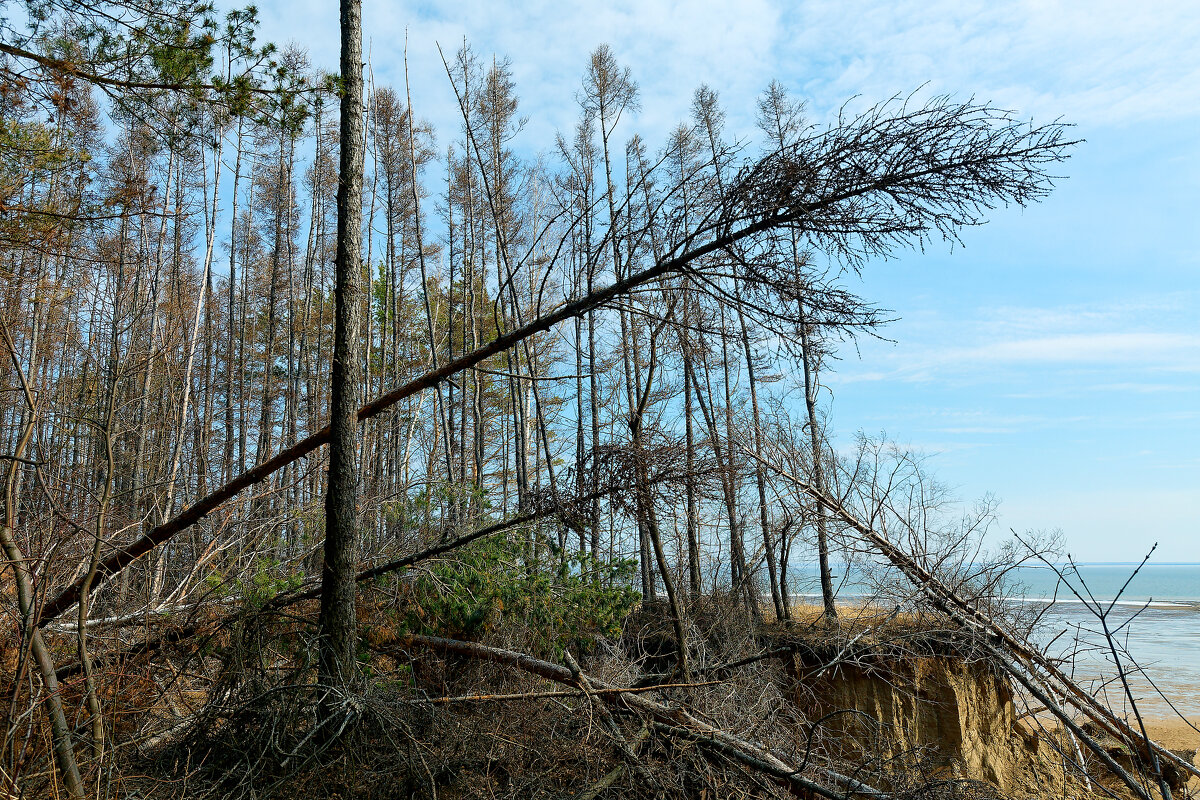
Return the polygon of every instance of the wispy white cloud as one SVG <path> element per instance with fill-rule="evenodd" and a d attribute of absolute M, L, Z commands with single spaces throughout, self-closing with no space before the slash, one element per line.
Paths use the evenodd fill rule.
<path fill-rule="evenodd" d="M 1048 331 L 1063 332 L 1091 330 L 1107 326 L 1126 327 L 1147 320 L 1179 319 L 1192 316 L 1200 303 L 1200 295 L 1185 290 L 1163 294 L 1147 294 L 1123 298 L 1118 302 L 1083 304 L 1073 303 L 1051 306 L 1026 306 L 1000 305 L 976 310 L 974 318 L 982 323 L 999 328 L 1012 335 L 1038 335 Z"/>
<path fill-rule="evenodd" d="M 1002 377 L 997 370 L 1025 367 L 1085 368 L 1113 372 L 1129 368 L 1141 372 L 1147 371 L 1188 373 L 1200 371 L 1200 336 L 1165 333 L 1104 332 L 999 341 L 973 346 L 902 346 L 883 359 L 892 365 L 891 369 L 857 372 L 849 369 L 832 380 L 844 383 L 895 380 L 917 381 L 979 379 L 990 380 Z M 1153 388 L 1142 391 L 1165 391 L 1163 384 L 1155 384 Z M 1126 389 L 1133 384 L 1123 382 Z"/>
<path fill-rule="evenodd" d="M 1116 365 L 1125 364 L 1200 363 L 1200 336 L 1171 333 L 1103 332 L 1083 334 L 1073 334 L 996 342 L 975 347 L 950 349 L 934 356 L 943 363 L 1006 364 Z"/>
<path fill-rule="evenodd" d="M 691 90 L 703 82 L 720 91 L 729 108 L 731 126 L 741 136 L 753 136 L 754 100 L 770 80 L 779 79 L 823 114 L 859 94 L 865 104 L 927 85 L 927 91 L 974 95 L 1043 119 L 1060 116 L 1089 125 L 1194 117 L 1200 108 L 1200 4 L 1184 0 L 1136 4 L 1106 0 L 1082 3 L 1047 0 L 1001 3 L 978 0 L 803 0 L 744 0 L 733 7 L 722 0 L 617 0 L 601 4 L 577 2 L 468 0 L 449 6 L 391 0 L 365 0 L 365 34 L 377 80 L 399 86 L 404 78 L 403 51 L 407 34 L 414 103 L 446 139 L 458 128 L 457 109 L 434 43 L 451 55 L 465 39 L 485 58 L 509 56 L 530 125 L 526 146 L 549 149 L 554 131 L 569 130 L 578 112 L 574 101 L 588 52 L 606 41 L 641 83 L 643 103 L 636 125 L 655 143 L 688 112 Z M 293 39 L 310 49 L 316 64 L 330 70 L 338 63 L 337 5 L 321 0 L 269 0 L 259 3 L 264 37 L 283 43 Z"/>
<path fill-rule="evenodd" d="M 687 117 L 693 89 L 706 82 L 741 113 L 740 123 L 752 120 L 753 101 L 778 66 L 773 60 L 787 5 L 767 0 L 743 0 L 733 13 L 727 1 L 617 0 L 601 4 L 539 0 L 518 3 L 471 0 L 444 7 L 392 0 L 364 0 L 364 36 L 377 82 L 401 86 L 404 80 L 403 52 L 406 35 L 414 105 L 419 114 L 433 121 L 443 142 L 456 134 L 460 125 L 458 109 L 437 49 L 439 43 L 449 60 L 465 40 L 483 60 L 509 57 L 522 108 L 530 123 L 520 146 L 550 150 L 556 131 L 569 132 L 579 114 L 576 99 L 589 53 L 604 42 L 610 45 L 621 64 L 629 66 L 641 89 L 641 110 L 624 134 L 642 130 L 655 145 L 678 121 Z M 337 65 L 338 39 L 336 5 L 322 0 L 271 1 L 259 3 L 267 38 L 299 41 L 311 50 L 315 62 L 327 68 Z"/>
<path fill-rule="evenodd" d="M 789 28 L 785 52 L 798 65 L 818 65 L 809 89 L 829 98 L 860 92 L 870 97 L 907 90 L 926 81 L 934 91 L 970 91 L 1034 115 L 1063 115 L 1075 122 L 1108 124 L 1194 116 L 1200 100 L 1200 60 L 1194 44 L 1200 39 L 1200 6 L 1188 0 L 1135 4 L 1105 0 L 1084 3 L 1049 0 L 999 3 L 976 0 L 907 0 L 903 2 L 873 2 L 869 0 L 809 0 L 786 18 Z"/>
<path fill-rule="evenodd" d="M 1129 392 L 1143 394 L 1171 393 L 1184 392 L 1200 392 L 1200 386 L 1194 386 L 1160 383 L 1148 383 L 1124 382 L 1098 385 L 1088 388 L 1092 391 L 1101 392 Z"/>
<path fill-rule="evenodd" d="M 1141 382 L 1126 381 L 1122 382 L 1069 386 L 1062 386 L 1038 390 L 1004 393 L 1004 397 L 1014 399 L 1043 399 L 1062 398 L 1084 394 L 1137 394 L 1142 395 L 1188 393 L 1200 394 L 1200 386 L 1194 385 L 1151 382 Z"/>
<path fill-rule="evenodd" d="M 1200 391 L 1200 382 L 1187 377 L 1200 371 L 1200 334 L 1195 333 L 1194 312 L 1197 297 L 1187 292 L 1174 296 L 1143 296 L 1111 304 L 982 308 L 965 318 L 927 309 L 915 315 L 910 324 L 899 322 L 895 345 L 873 346 L 862 363 L 869 368 L 856 372 L 852 361 L 834 380 L 848 383 L 892 380 L 956 382 L 1010 380 L 1013 370 L 1077 370 L 1091 377 L 1073 382 L 1072 387 L 1009 384 L 1006 397 L 1062 397 L 1064 392 L 1111 391 L 1150 393 Z"/>

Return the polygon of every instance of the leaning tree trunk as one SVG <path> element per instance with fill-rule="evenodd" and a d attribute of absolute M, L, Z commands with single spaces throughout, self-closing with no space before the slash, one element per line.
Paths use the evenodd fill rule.
<path fill-rule="evenodd" d="M 363 275 L 360 261 L 364 140 L 361 27 L 361 0 L 341 0 L 341 71 L 342 87 L 340 127 L 341 145 L 337 199 L 337 225 L 334 356 L 332 366 L 330 465 L 325 507 L 326 527 L 320 615 L 319 680 L 326 686 L 344 686 L 354 675 L 356 660 L 355 573 L 357 542 L 356 520 L 357 484 L 357 420 L 362 366 L 362 321 Z"/>
<path fill-rule="evenodd" d="M 85 789 L 72 743 L 71 729 L 67 720 L 51 652 L 36 625 L 36 592 L 35 577 L 24 554 L 16 540 L 14 529 L 17 516 L 16 499 L 16 479 L 34 432 L 37 415 L 37 408 L 17 359 L 15 348 L 6 328 L 0 327 L 0 331 L 23 389 L 27 405 L 27 413 L 22 431 L 8 465 L 2 498 L 4 507 L 0 509 L 0 548 L 12 571 L 22 627 L 22 638 L 27 642 L 42 679 L 44 693 L 42 702 L 50 722 L 52 747 L 57 768 L 68 796 L 76 800 L 83 800 Z"/>

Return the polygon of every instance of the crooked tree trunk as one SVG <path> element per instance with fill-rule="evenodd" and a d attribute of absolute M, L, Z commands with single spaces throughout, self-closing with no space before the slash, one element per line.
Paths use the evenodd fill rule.
<path fill-rule="evenodd" d="M 0 546 L 12 570 L 23 632 L 28 636 L 29 646 L 44 685 L 44 706 L 50 721 L 52 747 L 57 767 L 69 796 L 74 799 L 82 800 L 85 791 L 71 740 L 71 731 L 65 715 L 54 664 L 49 650 L 36 624 L 35 604 L 36 598 L 34 580 L 29 563 L 13 535 L 16 516 L 16 484 L 23 458 L 33 434 L 37 416 L 32 394 L 24 384 L 23 373 L 18 363 L 15 349 L 6 329 L 0 328 L 15 371 L 21 378 L 28 407 L 24 427 L 15 447 L 6 475 L 3 513 L 0 517 Z"/>
<path fill-rule="evenodd" d="M 631 417 L 630 426 L 636 466 L 635 473 L 639 529 L 645 532 L 644 546 L 648 546 L 656 562 L 672 614 L 672 624 L 675 632 L 679 673 L 686 684 L 691 681 L 688 657 L 688 647 L 684 625 L 683 609 L 666 556 L 657 519 L 648 471 L 649 454 L 646 448 L 643 433 L 643 421 L 657 366 L 657 337 L 665 325 L 665 320 L 657 330 L 649 330 L 649 344 L 650 352 L 645 386 L 635 385 L 638 404 Z M 648 575 L 653 588 L 653 573 L 648 564 L 643 567 L 643 575 Z"/>

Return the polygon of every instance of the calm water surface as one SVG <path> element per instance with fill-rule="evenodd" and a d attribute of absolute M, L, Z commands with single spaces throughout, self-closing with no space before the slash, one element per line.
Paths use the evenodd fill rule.
<path fill-rule="evenodd" d="M 1166 718 L 1173 715 L 1171 705 L 1188 717 L 1200 716 L 1200 564 L 1147 565 L 1130 579 L 1136 565 L 1080 564 L 1068 578 L 1085 598 L 1084 585 L 1106 610 L 1115 598 L 1107 618 L 1109 630 L 1115 632 L 1121 666 L 1134 669 L 1129 681 L 1142 711 L 1148 718 Z M 1105 696 L 1113 707 L 1127 710 L 1128 703 L 1117 677 L 1116 664 L 1102 634 L 1102 624 L 1071 591 L 1059 583 L 1052 570 L 1045 568 L 1022 569 L 1021 580 L 1025 585 L 1027 599 L 1045 609 L 1039 638 L 1054 656 L 1073 657 L 1074 676 L 1096 693 Z"/>

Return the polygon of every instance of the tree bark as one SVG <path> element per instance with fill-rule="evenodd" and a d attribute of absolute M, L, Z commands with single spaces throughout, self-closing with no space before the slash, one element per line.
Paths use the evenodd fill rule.
<path fill-rule="evenodd" d="M 370 419 L 404 399 L 426 390 L 530 337 L 600 307 L 641 287 L 704 263 L 704 259 L 757 234 L 797 224 L 812 235 L 874 236 L 865 213 L 894 196 L 911 197 L 923 214 L 903 236 L 917 237 L 941 225 L 963 224 L 957 214 L 967 214 L 966 196 L 1027 202 L 1038 198 L 1047 189 L 1043 164 L 1063 159 L 1061 129 L 1051 126 L 1020 134 L 1012 145 L 1007 138 L 995 142 L 995 128 L 973 120 L 974 106 L 933 107 L 930 120 L 907 118 L 881 122 L 873 128 L 902 144 L 931 131 L 930 122 L 939 122 L 947 138 L 960 144 L 949 159 L 918 167 L 905 160 L 880 162 L 875 170 L 843 169 L 836 164 L 821 170 L 821 192 L 803 204 L 769 193 L 758 200 L 738 223 L 704 226 L 652 265 L 581 297 L 564 302 L 545 314 L 386 393 L 357 409 L 359 420 Z M 326 427 L 242 474 L 103 560 L 99 570 L 100 583 L 197 522 L 245 489 L 332 440 L 332 430 Z M 79 601 L 81 582 L 75 579 L 44 604 L 36 624 L 42 627 Z M 758 163 L 760 170 L 796 166 L 785 152 Z M 742 180 L 730 202 L 751 192 L 756 173 Z M 711 431 L 717 426 L 703 403 L 702 391 L 695 395 Z M 873 239 L 874 245 L 882 248 L 887 243 Z M 699 385 L 693 372 L 692 386 Z"/>
<path fill-rule="evenodd" d="M 755 469 L 756 484 L 759 500 L 760 521 L 773 605 L 778 619 L 783 619 L 788 616 L 784 606 L 781 584 L 776 570 L 775 559 L 776 550 L 769 524 L 764 471 L 760 465 L 756 464 Z M 753 422 L 754 443 L 756 454 L 761 458 L 762 450 L 762 427 L 753 354 L 747 324 L 742 309 L 738 279 L 735 275 L 733 279 L 733 287 L 747 372 Z"/>
<path fill-rule="evenodd" d="M 335 332 L 331 382 L 330 463 L 325 507 L 326 529 L 322 583 L 318 664 L 319 679 L 324 685 L 345 686 L 355 675 L 357 640 L 355 606 L 356 531 L 358 415 L 362 358 L 362 319 L 363 277 L 360 263 L 364 142 L 361 25 L 361 0 L 341 0 L 340 13 L 341 41 L 340 176 L 337 194 L 337 243 L 335 271 Z"/>

